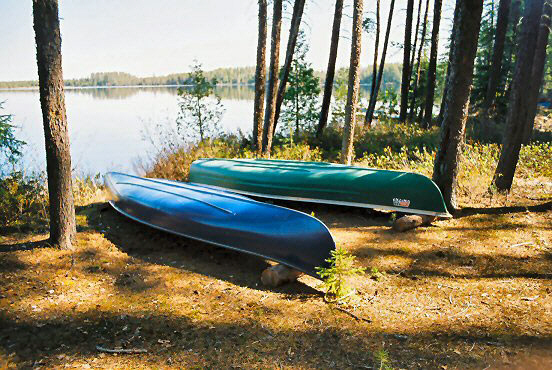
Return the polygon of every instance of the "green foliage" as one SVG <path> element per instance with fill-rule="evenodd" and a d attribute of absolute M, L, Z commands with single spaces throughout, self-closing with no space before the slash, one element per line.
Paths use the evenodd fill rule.
<path fill-rule="evenodd" d="M 475 64 L 475 69 L 472 92 L 471 93 L 471 103 L 480 103 L 484 100 L 491 69 L 492 58 L 494 39 L 496 28 L 495 26 L 496 12 L 495 0 L 485 0 L 478 41 L 478 47 Z"/>
<path fill-rule="evenodd" d="M 380 111 L 383 111 L 384 115 L 388 117 L 396 117 L 399 113 L 399 96 L 397 91 L 386 89 L 383 94 L 378 94 L 378 99 L 381 103 Z"/>
<path fill-rule="evenodd" d="M 496 28 L 496 24 L 498 9 L 498 1 L 492 0 L 485 0 L 478 42 L 478 47 L 475 64 L 473 83 L 470 100 L 470 104 L 474 106 L 478 106 L 483 103 L 485 98 L 492 65 L 492 57 Z M 508 101 L 507 87 L 511 81 L 515 62 L 515 58 L 517 47 L 517 32 L 518 26 L 509 22 L 506 34 L 500 79 L 495 100 L 495 112 L 498 116 L 502 116 L 506 113 Z"/>
<path fill-rule="evenodd" d="M 326 292 L 326 296 L 336 301 L 342 300 L 355 292 L 349 285 L 349 279 L 361 274 L 366 270 L 363 268 L 355 267 L 355 256 L 351 255 L 347 250 L 341 248 L 337 248 L 331 251 L 331 256 L 325 261 L 330 265 L 327 267 L 316 267 L 317 272 L 323 281 L 322 286 Z"/>
<path fill-rule="evenodd" d="M 388 352 L 383 349 L 380 349 L 374 353 L 374 359 L 376 363 L 377 368 L 380 370 L 391 370 L 393 369 L 391 365 L 390 366 L 390 361 Z"/>
<path fill-rule="evenodd" d="M 14 126 L 11 124 L 13 116 L 0 114 L 0 179 L 8 171 L 10 166 L 13 167 L 20 157 L 21 155 L 21 149 L 25 142 L 16 139 L 14 135 Z M 2 110 L 4 102 L 0 102 L 0 110 Z"/>
<path fill-rule="evenodd" d="M 219 123 L 224 112 L 224 108 L 221 102 L 221 98 L 213 92 L 217 82 L 215 79 L 209 81 L 204 75 L 201 64 L 197 63 L 192 66 L 192 71 L 189 76 L 192 86 L 188 88 L 180 88 L 178 91 L 180 112 L 177 121 L 177 130 L 183 138 L 198 138 L 202 141 L 219 133 Z"/>
<path fill-rule="evenodd" d="M 283 102 L 283 107 L 280 120 L 287 125 L 289 132 L 289 138 L 293 143 L 293 139 L 297 140 L 301 133 L 307 130 L 312 131 L 318 120 L 319 114 L 319 106 L 320 82 L 319 78 L 314 75 L 314 71 L 310 63 L 306 62 L 306 55 L 309 49 L 306 40 L 304 32 L 301 31 L 298 36 L 294 56 Z M 284 125 L 281 124 L 282 130 L 284 130 Z"/>
<path fill-rule="evenodd" d="M 47 208 L 48 202 L 47 191 L 44 185 L 43 179 L 38 176 L 25 177 L 21 172 L 16 171 L 0 179 L 0 224 L 6 227 L 19 226 L 24 226 L 31 229 L 36 223 L 45 224 L 47 219 Z"/>

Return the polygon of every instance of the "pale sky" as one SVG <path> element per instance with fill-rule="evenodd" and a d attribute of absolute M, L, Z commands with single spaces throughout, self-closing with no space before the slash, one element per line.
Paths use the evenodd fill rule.
<path fill-rule="evenodd" d="M 250 0 L 60 0 L 60 10 L 64 77 L 68 79 L 86 77 L 93 72 L 119 71 L 126 72 L 142 77 L 188 71 L 195 58 L 203 64 L 206 70 L 222 67 L 255 65 L 257 38 L 257 1 Z M 0 81 L 27 80 L 37 80 L 37 74 L 31 0 L 0 0 L 0 42 L 2 53 L 0 60 Z M 326 69 L 334 8 L 334 0 L 307 0 L 303 26 L 310 42 L 309 60 L 315 69 Z M 346 66 L 349 60 L 352 7 L 352 0 L 346 0 L 339 49 L 338 66 Z M 391 42 L 402 42 L 405 14 L 406 0 L 397 0 L 392 27 Z M 444 45 L 449 32 L 454 0 L 444 0 L 440 44 Z M 374 44 L 373 37 L 363 33 L 361 66 L 371 64 Z M 391 46 L 387 62 L 402 62 L 402 52 Z M 281 61 L 284 55 L 289 22 L 285 22 L 282 29 L 282 39 Z M 382 0 L 382 21 L 385 27 L 390 0 Z M 375 1 L 365 0 L 365 15 L 371 14 L 375 8 Z M 430 20 L 433 13 L 430 7 Z M 270 39 L 270 22 L 268 32 Z"/>

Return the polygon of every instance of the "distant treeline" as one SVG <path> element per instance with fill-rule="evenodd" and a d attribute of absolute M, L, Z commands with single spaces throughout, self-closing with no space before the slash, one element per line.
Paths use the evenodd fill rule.
<path fill-rule="evenodd" d="M 65 80 L 65 85 L 72 87 L 111 86 L 141 86 L 164 85 L 172 86 L 181 85 L 186 85 L 190 83 L 188 73 L 169 74 L 164 76 L 138 77 L 128 73 L 122 72 L 100 72 L 93 73 L 87 78 Z M 205 76 L 210 79 L 215 78 L 219 84 L 230 85 L 253 85 L 255 77 L 255 67 L 235 67 L 231 68 L 220 68 L 210 71 L 204 72 Z M 401 74 L 401 64 L 386 64 L 383 77 L 383 86 L 399 89 L 400 84 Z M 38 87 L 38 81 L 9 81 L 5 82 L 0 82 L 0 88 L 27 88 Z M 367 68 L 362 68 L 360 76 L 362 84 L 370 84 L 371 80 L 372 66 L 365 67 Z M 325 71 L 316 71 L 316 76 L 320 78 L 322 84 L 325 77 Z"/>

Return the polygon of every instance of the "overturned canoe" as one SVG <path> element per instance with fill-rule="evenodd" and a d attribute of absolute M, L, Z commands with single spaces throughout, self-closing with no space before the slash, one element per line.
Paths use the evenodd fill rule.
<path fill-rule="evenodd" d="M 441 192 L 434 182 L 425 176 L 419 174 L 399 171 L 382 170 L 318 162 L 311 162 L 257 159 L 201 159 L 193 162 L 190 169 L 190 182 L 214 186 L 247 195 L 280 199 L 332 204 L 399 211 L 407 213 L 449 217 Z"/>
<path fill-rule="evenodd" d="M 223 247 L 251 254 L 275 261 L 316 277 L 315 267 L 326 265 L 325 260 L 335 248 L 335 244 L 327 227 L 317 219 L 304 213 L 256 201 L 234 193 L 212 189 L 199 185 L 163 180 L 144 178 L 112 172 L 105 175 L 105 184 L 111 196 L 110 204 L 118 211 L 129 218 L 158 229 Z"/>

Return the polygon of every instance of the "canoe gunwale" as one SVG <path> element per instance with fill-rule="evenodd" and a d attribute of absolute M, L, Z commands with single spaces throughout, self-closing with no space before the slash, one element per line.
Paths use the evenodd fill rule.
<path fill-rule="evenodd" d="M 263 198 L 287 200 L 322 204 L 326 204 L 357 207 L 371 209 L 380 209 L 384 210 L 395 211 L 412 214 L 417 214 L 433 216 L 444 218 L 450 218 L 454 217 L 450 213 L 436 212 L 414 209 L 388 206 L 364 203 L 360 203 L 344 201 L 321 199 L 298 197 L 260 193 L 252 192 L 229 188 L 222 187 L 214 185 L 197 183 L 190 183 L 212 188 L 218 190 L 234 192 L 239 194 Z"/>

